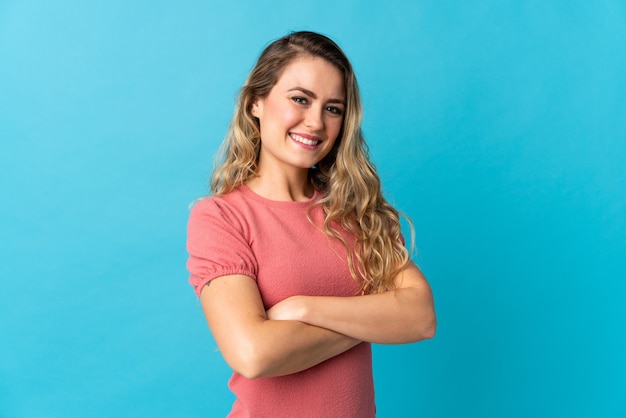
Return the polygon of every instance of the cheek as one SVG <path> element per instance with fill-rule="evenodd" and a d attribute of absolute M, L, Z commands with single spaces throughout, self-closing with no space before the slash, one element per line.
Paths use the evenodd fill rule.
<path fill-rule="evenodd" d="M 339 120 L 333 120 L 327 125 L 329 129 L 329 137 L 336 139 L 341 129 L 342 125 L 343 119 Z"/>
<path fill-rule="evenodd" d="M 284 104 L 272 102 L 266 108 L 266 122 L 273 125 L 278 125 L 281 127 L 288 127 L 292 124 L 297 123 L 299 119 L 298 112 L 291 106 Z"/>
<path fill-rule="evenodd" d="M 299 112 L 291 106 L 283 106 L 279 111 L 281 120 L 284 124 L 290 127 L 297 124 L 301 121 L 301 117 Z"/>

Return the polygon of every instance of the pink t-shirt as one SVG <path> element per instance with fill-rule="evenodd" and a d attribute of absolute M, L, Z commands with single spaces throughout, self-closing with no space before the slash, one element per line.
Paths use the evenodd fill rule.
<path fill-rule="evenodd" d="M 323 296 L 353 296 L 359 293 L 359 288 L 350 275 L 346 259 L 346 251 L 340 243 L 327 237 L 320 229 L 324 216 L 321 206 L 316 206 L 309 212 L 314 224 L 307 219 L 307 210 L 320 196 L 319 192 L 308 202 L 285 202 L 267 200 L 243 186 L 226 195 L 203 199 L 194 206 L 189 219 L 187 248 L 190 255 L 187 266 L 191 274 L 189 280 L 198 295 L 203 287 L 211 280 L 224 275 L 243 274 L 256 280 L 266 309 L 289 296 L 298 295 Z M 248 379 L 234 372 L 228 386 L 237 397 L 229 417 L 374 417 L 375 412 L 371 349 L 370 343 L 361 343 L 350 350 L 302 372 L 280 377 Z"/>

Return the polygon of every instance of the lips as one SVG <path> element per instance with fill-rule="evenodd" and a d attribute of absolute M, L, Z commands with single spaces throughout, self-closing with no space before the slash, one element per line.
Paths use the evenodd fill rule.
<path fill-rule="evenodd" d="M 289 136 L 296 142 L 306 145 L 311 146 L 315 146 L 322 142 L 321 138 L 312 135 L 302 134 L 290 133 Z"/>

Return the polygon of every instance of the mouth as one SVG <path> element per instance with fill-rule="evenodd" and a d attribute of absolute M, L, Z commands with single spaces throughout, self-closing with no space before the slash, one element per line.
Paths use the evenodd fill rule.
<path fill-rule="evenodd" d="M 291 133 L 289 133 L 289 135 L 293 141 L 310 146 L 315 146 L 321 143 L 322 141 L 320 137 L 310 135 Z"/>

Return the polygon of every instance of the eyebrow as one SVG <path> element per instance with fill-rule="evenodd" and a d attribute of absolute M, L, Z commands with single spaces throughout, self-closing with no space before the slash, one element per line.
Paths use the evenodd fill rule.
<path fill-rule="evenodd" d="M 314 99 L 317 99 L 317 95 L 313 92 L 305 88 L 297 86 L 288 90 L 288 92 L 295 91 L 300 91 Z M 340 99 L 333 98 L 328 100 L 328 103 L 336 103 L 340 104 L 345 105 L 345 101 Z"/>

